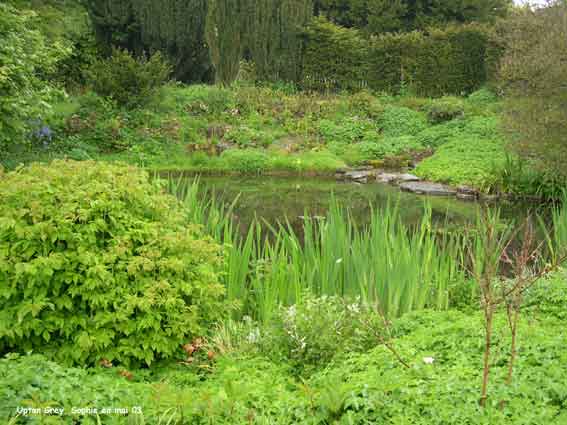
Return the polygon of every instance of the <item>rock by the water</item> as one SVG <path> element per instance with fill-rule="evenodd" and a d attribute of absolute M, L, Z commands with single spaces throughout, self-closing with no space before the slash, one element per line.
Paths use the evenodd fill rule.
<path fill-rule="evenodd" d="M 501 199 L 499 195 L 495 194 L 482 194 L 481 199 L 486 202 L 496 202 L 500 200 Z"/>
<path fill-rule="evenodd" d="M 457 199 L 469 201 L 474 201 L 478 199 L 477 195 L 475 194 L 465 193 L 457 192 L 456 197 Z"/>
<path fill-rule="evenodd" d="M 406 173 L 379 173 L 377 176 L 377 181 L 381 183 L 392 183 L 409 182 L 420 181 L 420 178 L 414 175 Z"/>
<path fill-rule="evenodd" d="M 394 173 L 381 173 L 377 175 L 377 181 L 381 183 L 391 183 L 396 181 L 398 175 Z"/>
<path fill-rule="evenodd" d="M 421 180 L 420 178 L 412 174 L 405 173 L 400 175 L 397 180 L 401 182 L 416 182 Z"/>
<path fill-rule="evenodd" d="M 342 178 L 359 182 L 367 182 L 369 177 L 374 176 L 376 172 L 369 170 L 362 170 L 358 171 L 349 171 L 342 174 Z"/>
<path fill-rule="evenodd" d="M 479 196 L 479 192 L 475 189 L 471 187 L 462 185 L 457 187 L 457 193 L 456 197 L 459 199 L 464 200 L 477 200 Z"/>
<path fill-rule="evenodd" d="M 400 185 L 401 190 L 417 194 L 429 195 L 434 196 L 454 196 L 458 193 L 456 189 L 442 184 L 428 182 L 417 181 L 413 182 L 405 182 Z"/>

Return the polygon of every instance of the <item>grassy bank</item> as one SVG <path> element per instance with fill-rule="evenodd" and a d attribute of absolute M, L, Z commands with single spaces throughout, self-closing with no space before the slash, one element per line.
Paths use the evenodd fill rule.
<path fill-rule="evenodd" d="M 208 86 L 171 85 L 162 89 L 161 94 L 146 106 L 135 109 L 124 109 L 91 93 L 73 96 L 55 106 L 55 116 L 49 124 L 54 131 L 54 138 L 47 144 L 15 147 L 4 156 L 3 164 L 10 169 L 18 163 L 62 157 L 77 159 L 120 160 L 158 170 L 183 170 L 228 173 L 306 172 L 329 173 L 346 166 L 406 167 L 423 158 L 428 157 L 414 172 L 425 178 L 457 184 L 469 184 L 488 190 L 493 189 L 506 158 L 504 143 L 499 131 L 499 102 L 490 92 L 483 90 L 464 99 L 446 98 L 435 100 L 405 96 L 401 97 L 381 96 L 363 92 L 352 95 L 329 95 L 302 93 L 288 87 L 279 88 L 240 86 L 230 89 Z"/>

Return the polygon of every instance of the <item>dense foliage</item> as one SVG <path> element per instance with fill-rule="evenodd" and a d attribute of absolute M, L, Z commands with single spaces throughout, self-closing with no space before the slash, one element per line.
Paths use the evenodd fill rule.
<path fill-rule="evenodd" d="M 336 303 L 318 299 L 297 314 L 316 313 L 295 319 L 297 323 L 312 317 L 313 330 L 300 324 L 302 332 L 284 337 L 292 342 L 297 334 L 296 350 L 289 362 L 276 354 L 283 346 L 273 344 L 270 335 L 280 329 L 297 329 L 284 322 L 288 314 L 265 327 L 249 322 L 241 323 L 223 322 L 209 342 L 208 348 L 219 354 L 213 364 L 166 365 L 151 372 L 116 368 L 91 370 L 65 369 L 39 355 L 13 356 L 0 360 L 0 378 L 5 385 L 0 395 L 0 405 L 38 407 L 49 402 L 68 409 L 62 419 L 52 418 L 56 424 L 82 417 L 70 413 L 72 407 L 142 406 L 144 423 L 201 424 L 329 424 L 402 423 L 416 425 L 444 424 L 459 425 L 477 425 L 515 424 L 520 425 L 563 424 L 567 414 L 567 395 L 565 391 L 564 338 L 566 290 L 563 272 L 545 282 L 542 287 L 527 294 L 528 314 L 520 325 L 522 344 L 514 382 L 511 386 L 503 384 L 509 340 L 502 335 L 507 327 L 504 315 L 498 314 L 496 324 L 494 383 L 490 402 L 484 410 L 478 406 L 478 386 L 480 382 L 482 319 L 478 313 L 452 311 L 415 313 L 393 322 L 391 344 L 411 367 L 406 369 L 376 337 L 369 345 L 357 345 L 350 336 L 334 358 L 329 358 L 326 344 L 338 338 L 337 326 L 325 326 L 328 311 L 336 311 Z M 305 354 L 316 354 L 318 349 L 327 360 L 298 379 L 292 364 L 306 346 Z M 338 321 L 370 337 L 374 330 L 359 326 L 361 316 L 351 312 L 354 324 Z M 123 423 L 126 419 L 118 415 L 99 414 L 103 423 Z M 3 419 L 13 416 L 13 410 L 0 411 Z M 319 307 L 324 311 L 320 321 L 316 312 Z M 130 413 L 129 420 L 142 419 L 137 415 Z"/>
<path fill-rule="evenodd" d="M 499 76 L 502 87 L 507 95 L 505 124 L 509 131 L 512 147 L 529 161 L 536 164 L 540 169 L 549 169 L 567 179 L 567 144 L 564 139 L 567 128 L 567 91 L 564 86 L 567 75 L 565 60 L 567 52 L 567 5 L 560 0 L 550 7 L 536 10 L 526 9 L 515 14 L 501 30 L 506 48 L 506 53 L 501 63 Z"/>
<path fill-rule="evenodd" d="M 377 34 L 388 32 L 422 30 L 432 26 L 442 26 L 453 23 L 491 22 L 507 13 L 511 3 L 509 0 L 464 0 L 458 1 L 448 0 L 315 0 L 316 13 L 324 15 L 334 22 L 342 26 L 358 28 L 369 34 Z"/>
<path fill-rule="evenodd" d="M 181 344 L 206 332 L 206 325 L 223 314 L 221 299 L 223 288 L 218 282 L 216 271 L 221 261 L 219 247 L 186 222 L 184 213 L 173 197 L 163 194 L 159 186 L 149 183 L 145 173 L 133 168 L 102 164 L 57 161 L 50 166 L 33 165 L 4 176 L 0 182 L 0 272 L 0 352 L 36 350 L 66 363 L 92 364 L 103 359 L 125 363 L 151 363 L 157 359 L 175 356 L 179 353 Z"/>
<path fill-rule="evenodd" d="M 0 5 L 0 78 L 0 159 L 7 144 L 15 144 L 22 143 L 30 132 L 36 132 L 40 130 L 42 121 L 49 112 L 50 104 L 57 95 L 57 91 L 45 80 L 46 75 L 54 71 L 56 63 L 69 53 L 69 49 L 56 42 L 50 43 L 40 31 L 30 28 L 29 22 L 34 16 L 33 12 L 21 12 L 3 1 Z"/>
<path fill-rule="evenodd" d="M 207 12 L 207 2 L 203 0 L 179 1 L 175 0 L 155 1 L 151 0 L 137 1 L 88 0 L 86 4 L 99 42 L 110 54 L 111 46 L 126 48 L 137 55 L 153 53 L 160 50 L 174 66 L 174 77 L 187 81 L 211 81 L 213 75 L 208 50 L 205 43 L 205 27 Z"/>
<path fill-rule="evenodd" d="M 368 86 L 381 90 L 398 90 L 401 82 L 414 84 L 417 92 L 428 95 L 435 94 L 470 92 L 486 81 L 486 63 L 493 59 L 487 52 L 487 32 L 477 25 L 431 30 L 431 26 L 445 27 L 448 23 L 463 24 L 490 21 L 506 11 L 507 0 L 462 1 L 457 4 L 421 2 L 396 2 L 390 5 L 378 0 L 369 1 L 316 2 L 297 0 L 272 1 L 226 0 L 180 2 L 171 0 L 159 1 L 154 0 L 115 2 L 104 0 L 89 0 L 87 5 L 99 39 L 109 49 L 113 44 L 136 52 L 161 50 L 175 65 L 175 76 L 185 81 L 208 81 L 214 75 L 217 82 L 232 83 L 238 74 L 240 58 L 254 62 L 258 79 L 274 81 L 283 80 L 298 83 L 306 79 L 319 81 L 319 85 L 307 84 L 311 88 L 325 88 L 328 82 L 341 88 L 359 88 L 366 81 Z M 427 30 L 427 36 L 423 33 L 385 37 L 384 32 L 398 31 Z M 380 35 L 375 41 L 369 41 L 367 32 Z M 428 80 L 432 76 L 444 75 L 443 79 Z M 352 21 L 351 6 L 358 17 Z M 343 28 L 336 23 L 355 28 Z"/>
<path fill-rule="evenodd" d="M 306 87 L 316 89 L 353 89 L 364 87 L 379 91 L 397 92 L 404 90 L 425 96 L 441 96 L 445 94 L 456 94 L 471 93 L 487 82 L 498 51 L 492 48 L 491 40 L 486 28 L 476 25 L 448 27 L 444 29 L 431 29 L 427 33 L 419 32 L 382 35 L 368 40 L 356 30 L 338 27 L 324 19 L 320 18 L 309 25 L 305 32 L 306 40 L 303 77 Z"/>
<path fill-rule="evenodd" d="M 514 9 L 507 0 L 10 0 L 0 3 L 0 420 L 12 424 L 259 424 L 564 425 L 567 421 L 565 333 L 567 294 L 567 273 L 559 268 L 567 257 L 567 208 L 553 203 L 547 215 L 512 224 L 490 207 L 439 200 L 402 211 L 396 202 L 360 208 L 354 183 L 340 188 L 350 199 L 346 209 L 331 196 L 326 213 L 266 225 L 260 216 L 250 223 L 230 205 L 204 195 L 198 180 L 151 178 L 141 169 L 112 161 L 122 160 L 154 169 L 257 174 L 323 172 L 331 174 L 347 166 L 403 170 L 432 181 L 467 186 L 490 193 L 534 194 L 566 203 L 565 84 L 567 7 L 559 0 L 542 9 Z M 452 205 L 443 218 L 463 209 L 478 222 L 463 227 L 439 222 L 439 205 Z M 257 196 L 243 211 L 278 209 Z M 177 80 L 220 83 L 212 86 L 167 82 L 170 71 Z M 466 197 L 492 198 L 460 187 Z M 310 184 L 302 182 L 291 189 L 297 195 Z M 40 409 L 65 408 L 61 417 Z M 498 68 L 500 82 L 490 81 Z"/>
<path fill-rule="evenodd" d="M 170 75 L 171 70 L 169 66 L 164 60 L 159 52 L 154 54 L 149 58 L 143 57 L 135 58 L 125 50 L 114 49 L 110 58 L 97 60 L 87 71 L 87 81 L 97 94 L 115 101 L 122 106 L 134 107 L 149 102 L 152 98 L 165 83 Z"/>

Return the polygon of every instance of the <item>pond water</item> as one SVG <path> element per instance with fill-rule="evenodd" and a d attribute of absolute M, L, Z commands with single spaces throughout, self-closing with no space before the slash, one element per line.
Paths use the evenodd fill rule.
<path fill-rule="evenodd" d="M 474 223 L 481 208 L 501 208 L 503 218 L 524 219 L 530 205 L 505 203 L 490 206 L 480 202 L 461 201 L 453 197 L 428 197 L 402 192 L 395 186 L 377 183 L 361 184 L 337 181 L 331 178 L 296 177 L 238 176 L 201 176 L 200 181 L 205 188 L 215 193 L 216 198 L 230 203 L 238 196 L 234 211 L 235 220 L 244 232 L 255 216 L 271 224 L 287 219 L 294 228 L 300 228 L 304 216 L 325 216 L 332 196 L 343 206 L 348 208 L 357 223 L 362 224 L 368 222 L 372 209 L 384 207 L 389 203 L 398 205 L 403 221 L 410 225 L 419 223 L 424 213 L 425 201 L 431 206 L 433 222 L 438 225 L 458 227 Z M 194 180 L 194 175 L 186 177 Z"/>

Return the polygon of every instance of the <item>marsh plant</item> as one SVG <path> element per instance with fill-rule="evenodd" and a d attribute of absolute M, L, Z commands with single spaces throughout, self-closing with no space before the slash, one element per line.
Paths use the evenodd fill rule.
<path fill-rule="evenodd" d="M 253 222 L 245 236 L 241 238 L 230 219 L 234 205 L 222 206 L 212 198 L 205 200 L 200 195 L 198 182 L 189 183 L 181 179 L 170 179 L 169 186 L 182 199 L 192 220 L 203 225 L 206 232 L 225 245 L 226 269 L 223 277 L 229 300 L 239 302 L 242 307 L 241 314 L 248 314 L 263 322 L 267 322 L 280 305 L 288 306 L 301 302 L 307 290 L 315 296 L 339 296 L 352 299 L 359 298 L 368 305 L 378 301 L 385 317 L 392 318 L 413 310 L 428 308 L 444 309 L 449 307 L 449 294 L 455 287 L 467 285 L 461 264 L 463 256 L 462 238 L 451 234 L 440 235 L 432 228 L 430 208 L 425 204 L 423 217 L 417 226 L 407 226 L 402 222 L 397 204 L 393 203 L 382 209 L 372 209 L 370 223 L 366 226 L 359 226 L 347 210 L 331 198 L 329 211 L 325 217 L 314 217 L 305 212 L 301 235 L 286 220 L 275 226 L 263 225 L 257 220 Z"/>

